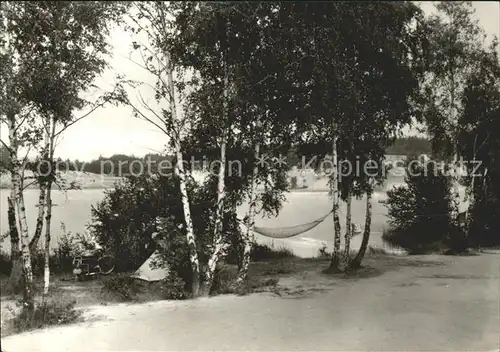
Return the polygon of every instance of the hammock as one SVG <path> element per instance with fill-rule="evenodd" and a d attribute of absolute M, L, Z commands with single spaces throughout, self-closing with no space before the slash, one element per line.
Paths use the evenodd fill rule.
<path fill-rule="evenodd" d="M 264 227 L 254 227 L 253 231 L 259 234 L 267 237 L 279 239 L 280 238 L 288 238 L 296 236 L 306 232 L 314 228 L 324 221 L 326 217 L 330 215 L 333 212 L 331 211 L 327 213 L 327 214 L 316 220 L 305 224 L 297 225 L 289 227 L 272 228 Z"/>

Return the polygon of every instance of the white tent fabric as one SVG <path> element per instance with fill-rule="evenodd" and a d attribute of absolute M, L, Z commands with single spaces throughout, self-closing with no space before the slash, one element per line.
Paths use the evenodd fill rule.
<path fill-rule="evenodd" d="M 152 265 L 158 261 L 160 254 L 158 251 L 155 251 L 141 266 L 135 273 L 131 275 L 131 277 L 151 282 L 155 281 L 159 281 L 167 277 L 169 273 L 168 267 L 159 267 L 156 265 Z"/>

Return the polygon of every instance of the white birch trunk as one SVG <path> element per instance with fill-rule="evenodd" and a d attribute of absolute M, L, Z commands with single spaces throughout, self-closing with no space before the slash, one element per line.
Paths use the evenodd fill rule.
<path fill-rule="evenodd" d="M 453 170 L 453 174 L 452 181 L 453 185 L 452 187 L 453 197 L 454 219 L 457 219 L 460 212 L 460 209 L 459 209 L 461 201 L 460 196 L 459 187 L 459 183 L 460 177 L 459 172 L 461 171 L 459 167 L 459 160 L 458 153 L 455 153 L 454 158 L 452 170 Z"/>
<path fill-rule="evenodd" d="M 38 211 L 35 229 L 35 231 L 30 243 L 30 249 L 33 254 L 37 246 L 42 233 L 46 206 L 46 186 L 45 182 L 39 182 L 39 190 Z M 47 135 L 44 147 L 44 160 L 49 152 L 50 144 L 50 140 Z"/>
<path fill-rule="evenodd" d="M 371 228 L 372 210 L 372 206 L 371 202 L 372 196 L 372 192 L 371 190 L 366 193 L 366 205 L 365 224 L 362 242 L 359 250 L 355 258 L 351 264 L 352 268 L 356 269 L 360 267 L 368 246 Z"/>
<path fill-rule="evenodd" d="M 17 287 L 20 282 L 23 281 L 24 293 L 29 295 L 30 290 L 25 288 L 29 287 L 31 280 L 24 279 L 24 273 L 28 273 L 27 278 L 31 278 L 31 270 L 26 270 L 24 265 L 25 261 L 20 246 L 21 229 L 17 226 L 21 224 L 18 213 L 18 191 L 22 189 L 19 184 L 18 146 L 18 142 L 16 134 L 16 123 L 15 114 L 11 109 L 12 107 L 7 105 L 5 115 L 8 126 L 9 140 L 9 154 L 11 182 L 11 190 L 8 205 L 8 217 L 10 233 L 12 269 L 9 281 L 12 287 Z M 7 16 L 4 16 L 3 21 L 4 28 L 6 29 L 2 36 L 4 40 L 4 45 L 1 52 L 8 57 L 10 62 L 6 63 L 6 69 L 11 71 L 4 71 L 7 75 L 11 74 L 14 66 L 13 55 L 10 45 L 10 37 L 8 28 L 10 24 Z M 11 87 L 5 85 L 1 94 L 6 99 L 5 104 L 12 104 L 12 101 L 7 100 L 11 92 Z M 5 2 L 2 7 L 2 11 L 9 10 L 10 2 Z M 13 80 L 6 76 L 6 83 L 9 84 Z M 7 7 L 4 10 L 3 6 Z"/>
<path fill-rule="evenodd" d="M 350 245 L 352 234 L 352 220 L 351 222 L 352 198 L 351 191 L 349 188 L 348 192 L 346 208 L 346 230 L 345 237 L 344 260 L 344 268 L 348 268 L 350 263 Z"/>
<path fill-rule="evenodd" d="M 192 275 L 192 295 L 195 297 L 199 295 L 199 289 L 200 269 L 195 238 L 191 213 L 189 197 L 186 185 L 186 175 L 183 162 L 183 156 L 180 141 L 180 133 L 173 132 L 174 143 L 177 161 L 175 168 L 175 172 L 179 180 L 179 184 L 182 200 L 183 209 L 186 228 L 186 240 L 188 245 Z M 177 121 L 177 110 L 175 98 L 175 88 L 173 80 L 173 70 L 168 71 L 168 86 L 170 98 L 170 109 L 173 121 Z"/>
<path fill-rule="evenodd" d="M 179 183 L 182 200 L 184 219 L 186 226 L 186 240 L 189 248 L 189 252 L 192 274 L 192 295 L 195 297 L 199 295 L 199 289 L 200 269 L 195 238 L 191 213 L 190 206 L 189 196 L 187 192 L 186 181 L 186 175 L 183 164 L 183 156 L 180 150 L 180 144 L 177 140 L 176 145 L 176 151 L 177 163 L 175 168 L 176 174 L 179 179 Z"/>
<path fill-rule="evenodd" d="M 258 174 L 258 168 L 257 161 L 259 157 L 260 151 L 260 144 L 257 142 L 255 145 L 254 156 L 254 160 L 255 164 L 253 170 L 250 192 L 249 199 L 250 201 L 248 213 L 248 220 L 247 224 L 246 232 L 243 237 L 243 250 L 242 257 L 237 279 L 235 284 L 240 285 L 246 279 L 251 258 L 251 251 L 252 245 L 250 237 L 251 232 L 253 228 L 255 220 L 255 214 L 257 197 L 256 196 L 256 182 Z M 257 125 L 260 127 L 260 124 Z"/>
<path fill-rule="evenodd" d="M 46 203 L 47 208 L 46 217 L 45 242 L 44 259 L 44 292 L 43 290 L 44 299 L 48 295 L 49 291 L 50 279 L 50 247 L 51 235 L 50 228 L 51 224 L 52 206 L 51 191 L 51 187 L 50 182 L 47 188 Z"/>
<path fill-rule="evenodd" d="M 470 228 L 470 214 L 471 210 L 474 205 L 475 195 L 475 176 L 476 156 L 477 152 L 476 148 L 477 138 L 477 134 L 476 134 L 473 145 L 473 168 L 472 172 L 470 190 L 469 195 L 466 195 L 466 201 L 468 198 L 469 204 L 469 205 L 467 209 L 466 208 L 465 220 L 466 228 L 467 236 Z"/>
<path fill-rule="evenodd" d="M 17 204 L 17 200 L 16 185 L 14 184 L 15 176 L 14 168 L 11 168 L 11 185 L 10 196 L 8 199 L 8 213 L 9 231 L 11 246 L 11 259 L 12 267 L 9 279 L 9 285 L 14 288 L 21 287 L 18 285 L 22 284 L 23 268 L 22 256 L 20 248 L 20 233 L 16 214 Z M 17 146 L 13 135 L 10 133 L 10 154 L 9 159 L 12 166 L 17 159 Z"/>
<path fill-rule="evenodd" d="M 225 247 L 222 231 L 223 231 L 224 202 L 226 194 L 225 193 L 225 176 L 226 154 L 226 147 L 228 131 L 226 125 L 228 122 L 228 111 L 229 89 L 229 77 L 227 63 L 225 61 L 224 66 L 223 116 L 223 127 L 222 136 L 220 144 L 220 165 L 218 179 L 217 196 L 217 200 L 213 238 L 214 244 L 213 251 L 208 261 L 208 265 L 205 273 L 205 277 L 203 293 L 205 295 L 209 294 L 213 281 L 215 269 L 218 262 Z"/>
<path fill-rule="evenodd" d="M 46 186 L 43 184 L 39 184 L 39 190 L 38 211 L 37 218 L 34 235 L 30 242 L 29 246 L 32 253 L 36 250 L 40 238 L 42 233 L 44 220 L 45 210 Z"/>
<path fill-rule="evenodd" d="M 217 205 L 215 217 L 214 231 L 213 235 L 214 245 L 213 251 L 208 261 L 208 265 L 205 273 L 204 290 L 203 294 L 208 296 L 213 280 L 213 276 L 218 262 L 225 247 L 223 240 L 223 236 L 222 232 L 223 228 L 223 217 L 225 194 L 225 175 L 226 153 L 226 138 L 227 132 L 224 131 L 221 143 L 220 166 L 218 178 L 217 199 Z"/>
<path fill-rule="evenodd" d="M 338 138 L 336 129 L 334 128 L 335 135 L 333 136 L 332 149 L 333 168 L 332 173 L 332 190 L 333 204 L 332 213 L 334 225 L 334 245 L 332 253 L 332 258 L 330 266 L 330 270 L 335 272 L 340 270 L 340 258 L 341 236 L 341 229 L 339 215 L 339 200 L 340 200 L 338 184 L 338 157 L 337 146 Z"/>
<path fill-rule="evenodd" d="M 12 186 L 15 193 L 15 201 L 20 225 L 19 232 L 21 248 L 21 253 L 23 269 L 24 291 L 23 303 L 30 313 L 34 310 L 33 278 L 30 252 L 29 247 L 29 237 L 24 200 L 23 189 L 21 177 L 21 170 L 17 156 L 18 155 L 12 155 Z M 8 116 L 9 124 L 9 139 L 12 141 L 16 141 L 15 130 L 15 116 Z"/>
<path fill-rule="evenodd" d="M 47 209 L 46 214 L 46 230 L 45 234 L 44 269 L 44 288 L 43 295 L 45 300 L 48 295 L 50 283 L 50 252 L 51 230 L 52 203 L 51 194 L 52 183 L 53 181 L 52 176 L 57 171 L 52 169 L 54 155 L 55 125 L 55 121 L 51 119 L 47 119 L 50 126 L 50 132 L 48 137 L 49 145 L 49 149 L 48 153 L 50 166 L 50 177 L 47 183 L 46 198 L 46 205 Z"/>
<path fill-rule="evenodd" d="M 36 224 L 35 231 L 30 243 L 30 249 L 33 254 L 35 251 L 42 233 L 46 206 L 46 198 L 47 184 L 43 181 L 39 181 L 39 192 L 38 211 Z M 47 159 L 50 154 L 50 149 L 51 143 L 49 133 L 46 133 L 45 140 L 43 152 L 43 158 L 42 162 L 47 162 Z M 50 118 L 47 117 L 45 120 L 46 128 L 50 131 Z M 47 176 L 45 175 L 39 175 L 42 176 Z"/>

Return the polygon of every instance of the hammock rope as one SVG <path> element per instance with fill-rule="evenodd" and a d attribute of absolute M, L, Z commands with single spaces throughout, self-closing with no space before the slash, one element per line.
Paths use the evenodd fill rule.
<path fill-rule="evenodd" d="M 279 227 L 275 228 L 263 227 L 254 227 L 252 230 L 257 233 L 266 237 L 279 239 L 283 238 L 287 238 L 294 237 L 311 230 L 317 226 L 325 220 L 334 210 L 330 210 L 327 214 L 316 220 L 303 224 L 287 227 Z"/>

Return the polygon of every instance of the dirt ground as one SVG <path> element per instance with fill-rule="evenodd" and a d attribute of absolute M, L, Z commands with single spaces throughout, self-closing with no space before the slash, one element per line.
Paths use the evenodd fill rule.
<path fill-rule="evenodd" d="M 368 267 L 357 274 L 348 277 L 327 275 L 320 272 L 328 262 L 303 259 L 297 262 L 293 272 L 280 275 L 279 287 L 275 293 L 263 293 L 246 296 L 222 296 L 191 301 L 163 301 L 141 304 L 123 304 L 87 307 L 85 315 L 89 321 L 75 325 L 53 328 L 10 336 L 2 339 L 2 351 L 100 351 L 233 350 L 269 351 L 273 350 L 386 351 L 500 351 L 500 250 L 488 250 L 479 255 L 462 257 L 440 256 L 422 256 L 402 257 L 372 256 L 365 261 Z"/>

